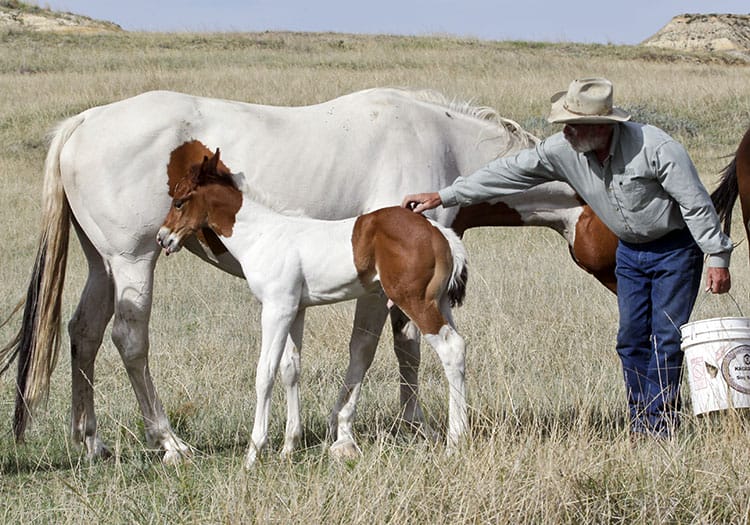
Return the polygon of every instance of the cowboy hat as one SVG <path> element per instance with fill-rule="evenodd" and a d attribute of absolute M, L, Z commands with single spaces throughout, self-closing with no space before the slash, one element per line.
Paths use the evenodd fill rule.
<path fill-rule="evenodd" d="M 572 81 L 567 91 L 558 92 L 550 98 L 552 105 L 548 120 L 551 123 L 601 124 L 626 121 L 630 119 L 630 115 L 620 108 L 613 106 L 613 86 L 609 80 L 602 78 L 585 78 Z"/>

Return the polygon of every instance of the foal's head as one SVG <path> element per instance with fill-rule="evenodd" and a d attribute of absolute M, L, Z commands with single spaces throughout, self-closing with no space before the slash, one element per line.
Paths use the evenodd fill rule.
<path fill-rule="evenodd" d="M 167 255 L 180 249 L 185 239 L 202 228 L 208 227 L 219 235 L 226 237 L 231 236 L 236 214 L 241 205 L 242 197 L 230 173 L 220 161 L 220 153 L 218 148 L 212 157 L 205 156 L 202 163 L 191 166 L 174 188 L 172 204 L 165 220 L 157 235 L 157 241 L 164 249 Z"/>

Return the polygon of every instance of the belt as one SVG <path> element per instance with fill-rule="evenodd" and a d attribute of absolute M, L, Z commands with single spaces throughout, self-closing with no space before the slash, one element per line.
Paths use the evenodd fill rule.
<path fill-rule="evenodd" d="M 633 243 L 620 240 L 620 243 L 630 249 L 640 251 L 666 251 L 678 248 L 683 248 L 696 243 L 687 227 L 680 228 L 682 229 L 673 230 L 662 236 L 656 239 L 642 243 Z"/>

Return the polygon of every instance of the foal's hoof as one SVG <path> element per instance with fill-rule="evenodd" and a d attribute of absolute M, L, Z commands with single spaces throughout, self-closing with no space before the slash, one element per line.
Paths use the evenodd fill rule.
<path fill-rule="evenodd" d="M 245 461 L 243 466 L 245 471 L 252 471 L 257 463 L 259 458 L 259 452 L 257 448 L 251 443 L 246 454 Z"/>
<path fill-rule="evenodd" d="M 337 460 L 349 460 L 358 459 L 362 454 L 358 446 L 352 440 L 340 440 L 342 441 L 337 441 L 332 444 L 329 450 L 330 455 Z"/>

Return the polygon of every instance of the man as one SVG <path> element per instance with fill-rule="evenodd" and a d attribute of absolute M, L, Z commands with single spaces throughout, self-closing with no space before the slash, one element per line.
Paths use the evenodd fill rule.
<path fill-rule="evenodd" d="M 617 351 L 621 359 L 627 392 L 631 438 L 646 434 L 657 437 L 670 437 L 679 423 L 681 372 L 683 357 L 679 327 L 688 321 L 700 286 L 703 254 L 707 255 L 707 292 L 724 293 L 730 289 L 729 261 L 733 243 L 721 230 L 720 223 L 709 197 L 686 150 L 663 131 L 653 126 L 630 122 L 630 115 L 613 104 L 613 87 L 608 80 L 600 78 L 573 80 L 567 91 L 553 95 L 549 122 L 564 124 L 562 132 L 551 136 L 534 147 L 511 157 L 498 159 L 467 177 L 460 177 L 438 192 L 407 195 L 401 204 L 419 213 L 440 206 L 465 206 L 518 192 L 551 180 L 561 180 L 570 184 L 619 239 L 616 260 L 617 289 L 620 318 L 617 339 Z"/>

